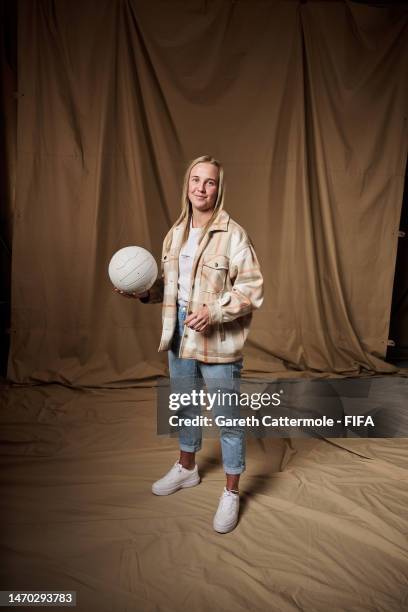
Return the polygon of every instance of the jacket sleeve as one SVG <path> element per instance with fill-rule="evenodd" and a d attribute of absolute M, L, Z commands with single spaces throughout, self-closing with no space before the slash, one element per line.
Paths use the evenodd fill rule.
<path fill-rule="evenodd" d="M 164 292 L 164 271 L 162 266 L 159 274 L 153 285 L 148 292 L 148 296 L 140 299 L 141 302 L 150 304 L 163 302 Z M 171 241 L 172 235 L 172 228 L 167 234 L 163 242 L 162 250 L 162 254 L 161 261 L 163 261 L 163 254 L 169 247 Z"/>
<path fill-rule="evenodd" d="M 260 269 L 259 263 L 254 249 L 250 242 L 245 242 L 240 244 L 235 252 L 231 257 L 230 264 L 230 275 L 233 286 L 231 291 L 226 292 L 219 298 L 215 301 L 207 305 L 210 313 L 210 324 L 223 323 L 228 322 L 245 315 L 260 307 L 263 301 L 263 278 Z"/>

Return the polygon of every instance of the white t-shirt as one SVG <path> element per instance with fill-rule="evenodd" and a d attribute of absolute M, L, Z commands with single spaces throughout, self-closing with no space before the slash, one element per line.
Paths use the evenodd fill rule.
<path fill-rule="evenodd" d="M 178 289 L 178 302 L 188 302 L 190 289 L 192 268 L 195 255 L 198 247 L 198 243 L 202 232 L 202 228 L 193 228 L 191 224 L 188 238 L 181 250 L 179 256 L 179 266 Z"/>

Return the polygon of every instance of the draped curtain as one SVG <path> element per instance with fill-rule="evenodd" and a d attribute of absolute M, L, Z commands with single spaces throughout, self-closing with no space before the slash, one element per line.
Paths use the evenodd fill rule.
<path fill-rule="evenodd" d="M 12 321 L 8 376 L 16 382 L 53 381 L 81 385 L 134 385 L 166 372 L 166 356 L 157 352 L 161 325 L 160 306 L 146 305 L 114 295 L 106 272 L 111 255 L 121 247 L 134 244 L 146 247 L 159 259 L 163 237 L 179 213 L 182 177 L 188 161 L 202 154 L 212 154 L 224 164 L 227 184 L 226 211 L 247 230 L 255 246 L 265 278 L 265 304 L 255 315 L 245 354 L 246 372 L 270 375 L 328 375 L 394 371 L 385 361 L 407 148 L 407 9 L 403 7 L 372 7 L 345 1 L 297 1 L 193 0 L 174 2 L 151 0 L 18 1 L 18 85 L 16 195 L 13 232 Z"/>

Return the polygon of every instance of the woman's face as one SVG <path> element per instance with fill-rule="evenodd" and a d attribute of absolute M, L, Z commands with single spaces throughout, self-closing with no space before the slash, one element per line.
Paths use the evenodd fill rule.
<path fill-rule="evenodd" d="M 218 167 L 213 164 L 206 162 L 201 162 L 192 167 L 190 174 L 188 188 L 188 196 L 193 208 L 194 209 L 201 212 L 213 209 L 217 198 L 218 190 L 219 171 Z"/>

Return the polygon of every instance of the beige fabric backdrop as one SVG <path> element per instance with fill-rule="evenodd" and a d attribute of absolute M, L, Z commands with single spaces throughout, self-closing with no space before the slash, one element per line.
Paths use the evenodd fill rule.
<path fill-rule="evenodd" d="M 211 152 L 225 164 L 228 186 L 226 210 L 251 233 L 264 271 L 266 295 L 263 309 L 255 316 L 245 363 L 248 372 L 280 373 L 357 374 L 363 371 L 389 372 L 394 368 L 383 361 L 386 347 L 407 144 L 406 116 L 407 8 L 379 9 L 346 2 L 266 2 L 190 0 L 183 2 L 89 0 L 50 2 L 19 1 L 19 73 L 17 193 L 13 243 L 12 341 L 8 375 L 14 381 L 55 381 L 86 385 L 125 385 L 166 371 L 165 355 L 157 354 L 161 307 L 141 305 L 113 294 L 106 270 L 112 253 L 127 244 L 141 244 L 158 256 L 163 236 L 178 213 L 182 173 L 190 158 Z"/>
<path fill-rule="evenodd" d="M 2 433 L 0 444 L 0 510 L 2 519 L 0 580 L 3 590 L 76 590 L 78 612 L 275 612 L 407 612 L 408 537 L 407 443 L 405 439 L 257 439 L 247 436 L 247 470 L 241 480 L 241 514 L 238 526 L 231 534 L 221 535 L 213 531 L 212 520 L 224 482 L 218 439 L 205 439 L 198 460 L 203 483 L 196 487 L 163 497 L 151 495 L 150 483 L 166 472 L 177 456 L 177 440 L 156 435 L 154 389 L 78 389 L 52 384 L 13 388 L 0 396 L 0 422 Z M 394 407 L 388 378 L 374 381 L 383 394 L 382 406 Z M 406 394 L 406 381 L 400 379 L 401 392 Z M 63 610 L 52 606 L 44 612 Z M 393 376 L 392 389 L 397 390 Z"/>

